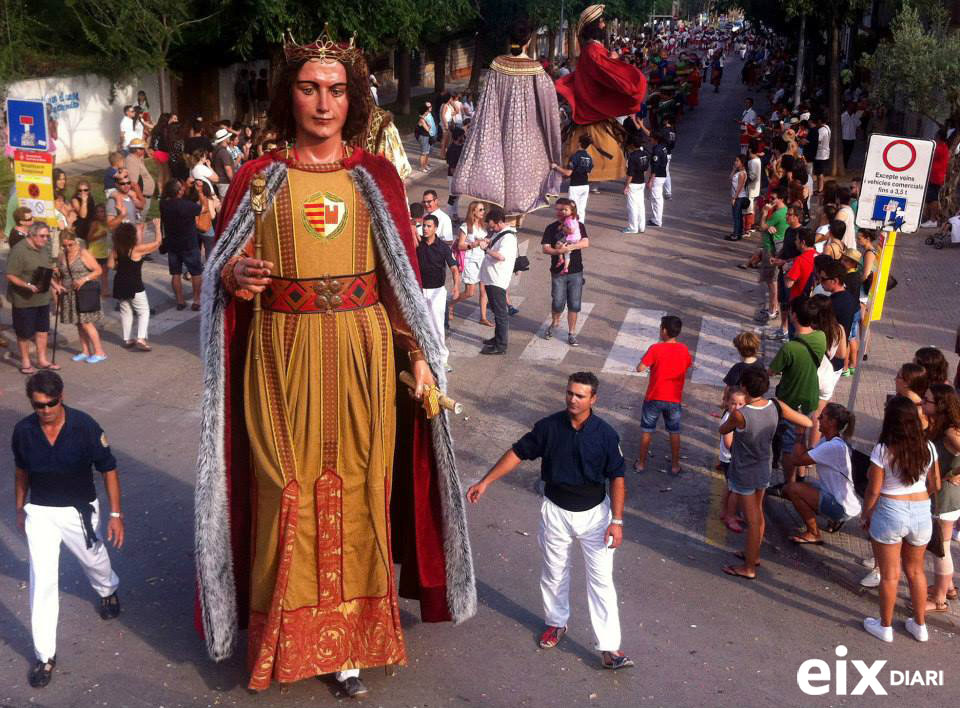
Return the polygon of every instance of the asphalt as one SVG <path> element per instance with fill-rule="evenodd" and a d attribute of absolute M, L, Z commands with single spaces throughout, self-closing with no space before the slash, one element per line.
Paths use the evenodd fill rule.
<path fill-rule="evenodd" d="M 538 251 L 539 235 L 552 216 L 544 211 L 527 217 L 521 235 L 533 265 L 510 289 L 521 310 L 511 321 L 510 349 L 505 357 L 476 356 L 482 331 L 467 307 L 452 321 L 450 394 L 465 404 L 466 414 L 453 422 L 463 484 L 474 481 L 539 418 L 562 408 L 565 379 L 572 370 L 591 369 L 602 377 L 597 412 L 619 431 L 628 461 L 636 455 L 645 378 L 618 372 L 618 363 L 639 360 L 643 317 L 662 310 L 684 318 L 682 337 L 701 367 L 685 388 L 683 474 L 679 479 L 662 472 L 668 447 L 663 432 L 656 435 L 647 474 L 628 473 L 624 540 L 614 562 L 625 648 L 638 666 L 615 673 L 601 669 L 590 632 L 581 558 L 575 553 L 569 633 L 556 650 L 539 650 L 535 641 L 542 624 L 538 580 L 538 466 L 526 463 L 468 510 L 481 605 L 476 617 L 461 625 L 419 623 L 416 604 L 400 602 L 410 663 L 392 677 L 373 669 L 362 675 L 372 691 L 364 704 L 381 706 L 751 706 L 868 705 L 873 694 L 808 696 L 799 690 L 797 671 L 806 659 L 822 659 L 833 669 L 838 646 L 845 646 L 850 694 L 860 678 L 852 661 L 887 661 L 879 676 L 892 705 L 941 706 L 956 696 L 954 629 L 930 623 L 930 644 L 917 644 L 897 621 L 895 643 L 884 645 L 861 630 L 862 618 L 877 612 L 874 598 L 853 594 L 804 549 L 789 548 L 773 500 L 758 580 L 737 580 L 720 572 L 743 542 L 715 519 L 723 483 L 713 471 L 720 386 L 711 373 L 727 363 L 726 335 L 748 325 L 763 294 L 750 275 L 734 267 L 752 248 L 751 243 L 728 244 L 728 168 L 737 149 L 735 120 L 745 95 L 734 60 L 719 94 L 704 91 L 700 108 L 683 119 L 673 163 L 674 199 L 666 203 L 664 228 L 624 237 L 624 200 L 620 186 L 608 183 L 589 199 L 585 302 L 592 304 L 576 349 L 554 348 L 536 337 L 549 315 L 548 259 Z M 121 580 L 122 615 L 112 622 L 100 621 L 80 570 L 68 555 L 63 556 L 58 666 L 51 686 L 36 692 L 25 684 L 31 655 L 25 542 L 15 529 L 12 503 L 0 520 L 0 704 L 14 706 L 318 706 L 350 703 L 329 680 L 304 681 L 254 697 L 246 692 L 242 653 L 220 664 L 211 663 L 193 629 L 192 500 L 201 389 L 197 317 L 173 311 L 162 264 L 149 266 L 148 291 L 162 325 L 149 355 L 120 350 L 115 321 L 105 327 L 109 360 L 94 366 L 63 360 L 67 402 L 94 414 L 109 434 L 122 474 L 128 537 L 124 550 L 111 553 Z M 860 385 L 861 446 L 875 436 L 883 397 L 892 387 L 893 371 L 916 347 L 932 343 L 952 352 L 953 314 L 935 294 L 956 286 L 956 251 L 932 252 L 917 237 L 902 238 L 894 268 L 902 284 L 889 302 Z M 16 368 L 0 365 L 0 424 L 6 429 L 29 412 Z M 889 670 L 943 670 L 944 687 L 892 686 Z M 440 169 L 408 189 L 411 200 L 429 185 L 444 194 L 446 178 Z M 1 457 L 2 472 L 12 478 L 12 458 Z M 836 397 L 845 400 L 847 381 Z"/>

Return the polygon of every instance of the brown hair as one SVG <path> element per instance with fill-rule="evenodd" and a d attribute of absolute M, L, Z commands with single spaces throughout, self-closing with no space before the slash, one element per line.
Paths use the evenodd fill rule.
<path fill-rule="evenodd" d="M 742 331 L 733 338 L 733 344 L 742 358 L 753 357 L 757 356 L 761 343 L 760 339 L 757 334 L 751 331 Z"/>
<path fill-rule="evenodd" d="M 845 439 L 849 440 L 853 436 L 855 427 L 855 415 L 845 407 L 838 403 L 832 402 L 827 404 L 821 414 L 827 416 L 837 424 L 837 432 Z"/>
<path fill-rule="evenodd" d="M 908 389 L 921 397 L 925 394 L 929 386 L 929 381 L 926 369 L 922 366 L 913 362 L 909 362 L 902 365 L 898 372 L 899 376 Z"/>
<path fill-rule="evenodd" d="M 112 237 L 114 248 L 118 255 L 130 258 L 134 247 L 136 246 L 137 238 L 136 228 L 133 224 L 127 223 L 121 223 L 115 230 Z"/>
<path fill-rule="evenodd" d="M 918 364 L 926 370 L 929 384 L 938 384 L 947 382 L 949 373 L 948 369 L 949 365 L 943 353 L 937 347 L 922 347 L 915 352 L 914 359 L 914 363 Z"/>
<path fill-rule="evenodd" d="M 926 432 L 929 439 L 934 441 L 938 439 L 950 428 L 960 428 L 960 397 L 951 385 L 944 383 L 936 383 L 931 386 L 929 392 L 933 396 L 935 410 L 930 419 L 930 423 Z"/>
<path fill-rule="evenodd" d="M 369 72 L 366 63 L 362 58 L 344 65 L 347 81 L 347 92 L 349 107 L 342 131 L 343 141 L 356 144 L 364 139 L 373 103 L 368 83 Z M 300 71 L 309 60 L 287 63 L 277 74 L 272 93 L 268 114 L 270 126 L 276 130 L 278 139 L 293 142 L 296 136 L 296 124 L 293 110 L 292 91 Z"/>
<path fill-rule="evenodd" d="M 918 481 L 931 462 L 928 444 L 923 431 L 918 410 L 914 402 L 905 396 L 893 396 L 886 405 L 879 442 L 885 445 L 889 459 L 890 467 L 894 469 L 901 481 L 909 485 Z"/>

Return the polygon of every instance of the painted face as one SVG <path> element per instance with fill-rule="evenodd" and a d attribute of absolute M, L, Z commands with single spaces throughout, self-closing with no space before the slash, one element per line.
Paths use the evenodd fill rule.
<path fill-rule="evenodd" d="M 298 142 L 305 138 L 316 141 L 340 140 L 349 109 L 349 102 L 347 90 L 347 77 L 345 67 L 339 62 L 308 61 L 299 71 L 292 92 L 294 114 L 298 132 L 297 138 Z"/>

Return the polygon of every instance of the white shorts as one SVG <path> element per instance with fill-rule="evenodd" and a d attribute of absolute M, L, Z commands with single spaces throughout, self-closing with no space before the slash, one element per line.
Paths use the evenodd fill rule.
<path fill-rule="evenodd" d="M 947 512 L 940 514 L 935 514 L 933 517 L 941 521 L 955 521 L 960 520 L 960 509 L 949 512 Z"/>
<path fill-rule="evenodd" d="M 462 281 L 464 285 L 473 285 L 479 283 L 480 277 L 480 269 L 481 263 L 478 261 L 473 261 L 467 260 L 464 264 L 464 268 L 462 274 Z"/>

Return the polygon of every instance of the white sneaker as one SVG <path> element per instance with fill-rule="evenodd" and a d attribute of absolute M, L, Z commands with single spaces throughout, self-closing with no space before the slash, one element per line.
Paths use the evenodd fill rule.
<path fill-rule="evenodd" d="M 928 221 L 921 223 L 920 226 L 922 228 L 936 228 L 938 225 L 937 221 L 929 220 Z"/>
<path fill-rule="evenodd" d="M 872 635 L 882 641 L 889 643 L 893 642 L 893 631 L 891 626 L 885 627 L 881 625 L 881 619 L 870 617 L 864 619 L 863 624 L 865 630 Z"/>
<path fill-rule="evenodd" d="M 861 586 L 869 588 L 875 588 L 879 586 L 881 580 L 880 573 L 878 568 L 874 568 L 863 577 L 860 582 Z"/>
<path fill-rule="evenodd" d="M 867 568 L 872 569 L 876 567 L 876 562 L 875 557 L 871 556 L 864 558 L 860 561 L 861 565 Z"/>
<path fill-rule="evenodd" d="M 929 637 L 926 625 L 920 625 L 912 618 L 908 618 L 905 622 L 905 629 L 919 642 L 927 642 Z"/>

